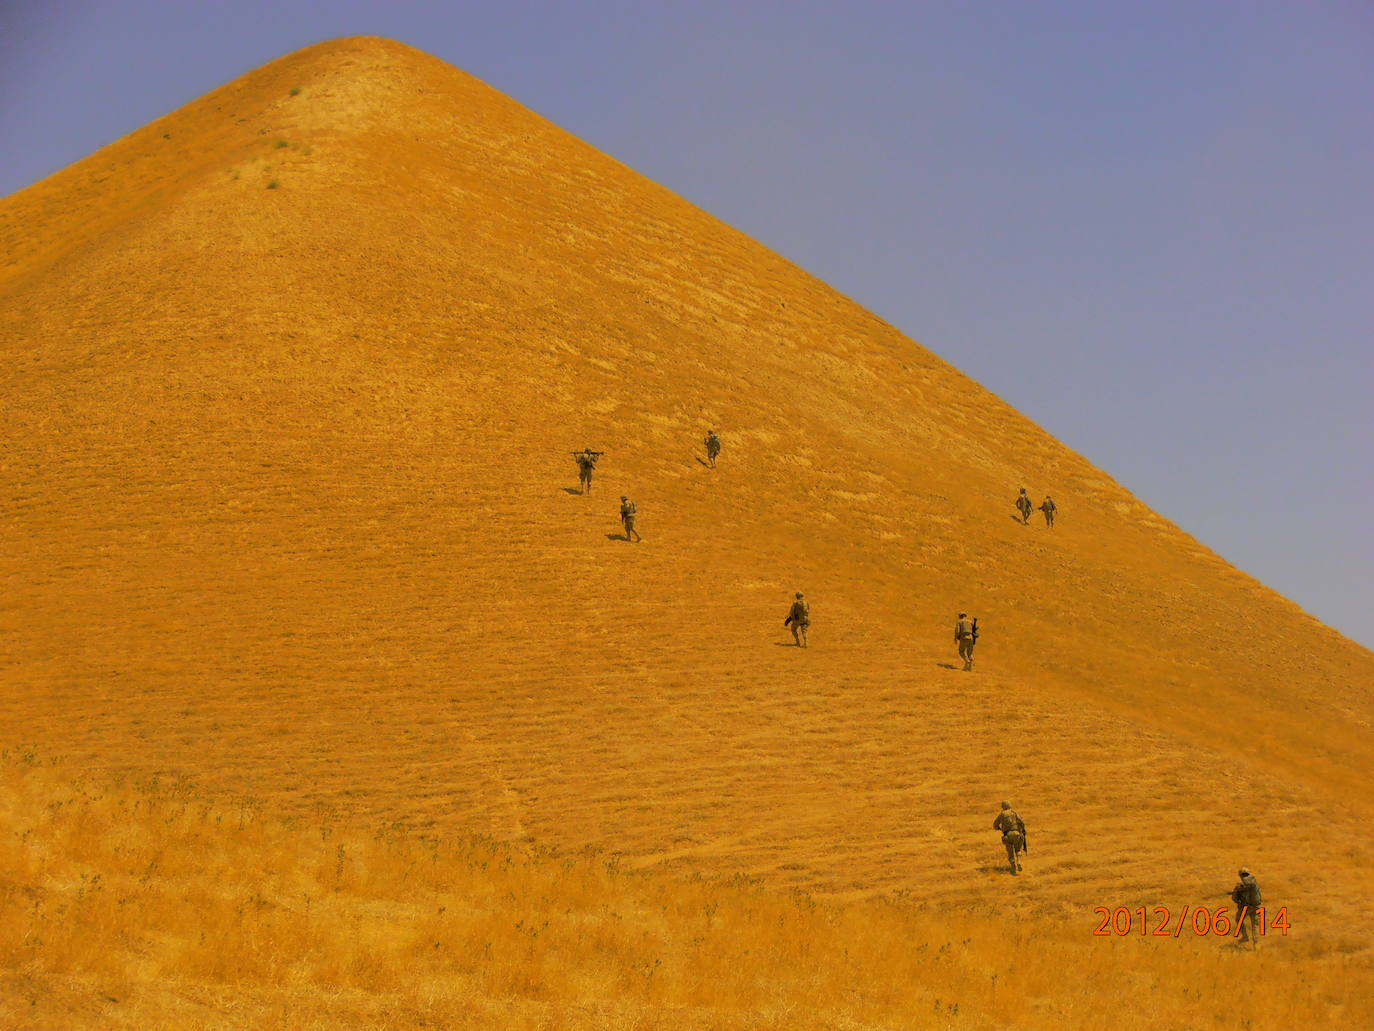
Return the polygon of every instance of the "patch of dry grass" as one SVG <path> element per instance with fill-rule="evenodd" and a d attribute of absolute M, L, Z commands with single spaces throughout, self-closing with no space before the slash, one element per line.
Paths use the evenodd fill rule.
<path fill-rule="evenodd" d="M 24 1028 L 251 1027 L 892 1027 L 1203 1027 L 1367 1026 L 1374 1015 L 1368 966 L 1336 955 L 1318 961 L 1302 945 L 1271 940 L 1257 955 L 1202 941 L 1099 940 L 1049 913 L 1014 917 L 954 910 L 936 914 L 908 897 L 831 906 L 802 893 L 773 893 L 742 877 L 727 881 L 630 872 L 603 858 L 520 851 L 483 838 L 439 840 L 393 824 L 367 834 L 323 812 L 310 819 L 274 817 L 248 799 L 213 802 L 185 783 L 72 780 L 27 753 L 0 762 L 0 998 L 0 1023 Z"/>

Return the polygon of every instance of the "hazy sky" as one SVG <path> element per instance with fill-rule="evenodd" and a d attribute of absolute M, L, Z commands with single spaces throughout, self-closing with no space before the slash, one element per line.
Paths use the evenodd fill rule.
<path fill-rule="evenodd" d="M 419 2 L 367 0 L 0 0 L 0 197 L 23 187 L 270 59 L 323 39 L 366 33 L 396 38 L 463 68 L 807 268 L 990 388 L 1219 553 L 1365 645 L 1374 645 L 1374 546 L 1362 520 L 1374 514 L 1374 4 L 1370 0 L 979 2 L 749 0 L 680 2 Z M 1198 632 L 1240 648 L 1221 626 Z"/>

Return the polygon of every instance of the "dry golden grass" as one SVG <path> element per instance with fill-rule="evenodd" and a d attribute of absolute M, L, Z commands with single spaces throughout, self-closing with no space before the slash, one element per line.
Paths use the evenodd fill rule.
<path fill-rule="evenodd" d="M 1023 953 L 1048 949 L 1062 970 L 1043 989 L 1049 1026 L 1102 1027 L 1104 1009 L 1074 1009 L 1085 977 L 1123 973 L 1203 992 L 1231 959 L 1193 969 L 1199 942 L 1153 950 L 1090 938 L 1095 905 L 1194 905 L 1228 888 L 1241 862 L 1290 910 L 1290 954 L 1321 968 L 1274 975 L 1274 1013 L 1303 1013 L 1295 985 L 1369 962 L 1363 897 L 1374 764 L 1374 656 L 1234 569 L 956 370 L 794 266 L 455 69 L 393 42 L 357 38 L 318 45 L 257 70 L 0 204 L 0 746 L 62 757 L 73 776 L 190 779 L 218 797 L 250 800 L 243 849 L 213 836 L 181 854 L 211 856 L 234 910 L 281 921 L 300 900 L 236 878 L 238 869 L 283 870 L 323 897 L 337 845 L 290 834 L 276 821 L 332 811 L 351 857 L 359 827 L 403 823 L 421 835 L 610 856 L 671 895 L 692 875 L 748 878 L 859 907 L 808 919 L 877 921 L 871 949 L 895 948 L 913 918 L 877 899 L 902 897 L 953 914 L 949 939 L 981 941 L 980 919 L 1015 924 Z M 253 949 L 198 950 L 197 908 L 170 906 L 162 940 L 143 935 L 127 904 L 113 931 L 164 965 L 129 983 L 210 985 L 148 1001 L 142 1027 L 271 1022 L 290 978 L 235 1008 L 235 974 L 204 972 L 222 962 L 268 977 Z M 399 967 L 378 922 L 362 939 L 392 966 L 369 973 L 347 921 L 368 917 L 366 867 L 344 864 L 337 921 L 318 923 L 320 956 L 290 969 L 350 962 L 302 988 L 299 1004 L 385 1021 Z M 554 1026 L 657 1020 L 651 985 L 678 984 L 673 1022 L 691 1024 L 690 981 L 599 973 L 585 995 L 608 1009 L 549 1017 Z M 1002 875 L 990 817 L 1008 795 L 1031 823 L 1033 852 L 1023 879 Z M 101 997 L 75 980 L 46 982 L 54 1021 L 92 1019 Z M 976 675 L 956 672 L 949 628 L 962 607 L 984 620 Z M 1014 522 L 1010 502 L 1020 484 L 1059 500 L 1056 530 Z M 813 600 L 812 649 L 785 648 L 781 619 L 796 588 Z M 851 1013 L 842 950 L 810 999 L 817 1013 Z M 578 497 L 569 449 L 606 448 L 592 495 Z M 637 498 L 643 545 L 613 541 L 619 494 Z M 724 434 L 720 468 L 706 470 L 695 451 L 709 426 Z M 646 922 L 635 962 L 652 963 L 665 924 Z M 392 877 L 371 902 L 392 915 L 408 896 Z M 80 851 L 43 859 L 72 865 L 54 900 L 80 884 Z M 987 948 L 987 969 L 1007 980 L 1021 961 Z M 1306 1013 L 1338 1022 L 1318 993 Z M 486 1027 L 517 1019 L 481 1010 Z"/>
<path fill-rule="evenodd" d="M 6 807 L 0 843 L 0 1022 L 14 1028 L 402 1028 L 429 1027 L 592 1028 L 1228 1027 L 1367 1026 L 1373 1015 L 1370 969 L 1341 958 L 1315 961 L 1311 947 L 1274 936 L 1255 954 L 1214 939 L 1108 940 L 1074 934 L 1045 914 L 937 909 L 903 899 L 827 904 L 801 892 L 776 893 L 751 883 L 635 874 L 601 858 L 519 850 L 487 839 L 435 839 L 394 825 L 363 835 L 329 817 L 282 821 L 249 804 L 216 804 L 185 783 L 69 783 L 28 756 L 0 758 L 0 796 Z"/>

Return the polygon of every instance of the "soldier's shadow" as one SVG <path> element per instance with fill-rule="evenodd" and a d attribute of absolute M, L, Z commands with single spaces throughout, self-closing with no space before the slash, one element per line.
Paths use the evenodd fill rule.
<path fill-rule="evenodd" d="M 696 457 L 696 461 L 703 466 L 709 468 L 709 462 L 698 455 Z"/>
<path fill-rule="evenodd" d="M 564 490 L 567 494 L 574 495 L 581 495 L 584 493 L 582 490 L 574 488 L 564 488 Z"/>
<path fill-rule="evenodd" d="M 936 664 L 938 667 L 949 670 L 957 670 L 960 668 L 954 664 L 941 662 Z"/>
<path fill-rule="evenodd" d="M 1020 525 L 1028 525 L 1028 523 L 1023 523 L 1023 520 L 1018 515 L 1013 515 L 1009 517 L 1015 522 Z"/>
<path fill-rule="evenodd" d="M 606 535 L 607 540 L 620 541 L 629 541 L 629 537 L 624 534 L 618 534 L 612 533 Z"/>
<path fill-rule="evenodd" d="M 986 874 L 998 874 L 1011 877 L 1008 864 L 1004 862 L 1000 864 L 995 864 L 983 865 L 976 868 L 979 873 Z"/>

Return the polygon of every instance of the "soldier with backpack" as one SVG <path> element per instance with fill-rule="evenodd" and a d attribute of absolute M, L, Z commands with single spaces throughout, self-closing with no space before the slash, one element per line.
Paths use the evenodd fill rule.
<path fill-rule="evenodd" d="M 1250 942 L 1255 949 L 1258 945 L 1258 936 L 1256 931 L 1257 911 L 1263 904 L 1262 895 L 1257 881 L 1247 868 L 1243 867 L 1238 871 L 1240 880 L 1231 891 L 1230 896 L 1237 906 L 1235 919 L 1239 929 L 1241 943 Z"/>
<path fill-rule="evenodd" d="M 1050 496 L 1046 495 L 1045 500 L 1039 508 L 1044 514 L 1047 527 L 1053 528 L 1056 509 L 1055 504 Z"/>
<path fill-rule="evenodd" d="M 958 654 L 964 662 L 964 671 L 971 671 L 973 662 L 973 651 L 977 641 L 979 633 L 978 622 L 976 618 L 970 620 L 964 612 L 960 611 L 954 632 L 954 636 L 958 646 Z"/>
<path fill-rule="evenodd" d="M 802 592 L 796 592 L 794 601 L 784 622 L 785 627 L 790 626 L 796 645 L 803 648 L 807 647 L 807 633 L 810 623 L 809 604 L 804 600 Z"/>
<path fill-rule="evenodd" d="M 715 469 L 716 465 L 716 459 L 720 452 L 721 448 L 721 441 L 716 431 L 711 429 L 705 439 L 704 443 L 710 467 Z"/>
<path fill-rule="evenodd" d="M 1015 503 L 1016 507 L 1022 518 L 1023 525 L 1027 524 L 1031 513 L 1033 510 L 1033 503 L 1027 494 L 1026 489 L 1022 487 Z"/>
<path fill-rule="evenodd" d="M 1002 833 L 1002 841 L 1006 849 L 1012 875 L 1016 875 L 1022 869 L 1018 856 L 1027 851 L 1026 832 L 1025 825 L 1020 816 L 1013 810 L 1009 801 L 1001 801 L 1001 810 L 994 821 L 993 827 Z"/>
<path fill-rule="evenodd" d="M 639 542 L 642 538 L 635 529 L 635 520 L 637 512 L 636 503 L 623 496 L 621 497 L 620 516 L 625 533 L 625 540 Z"/>

